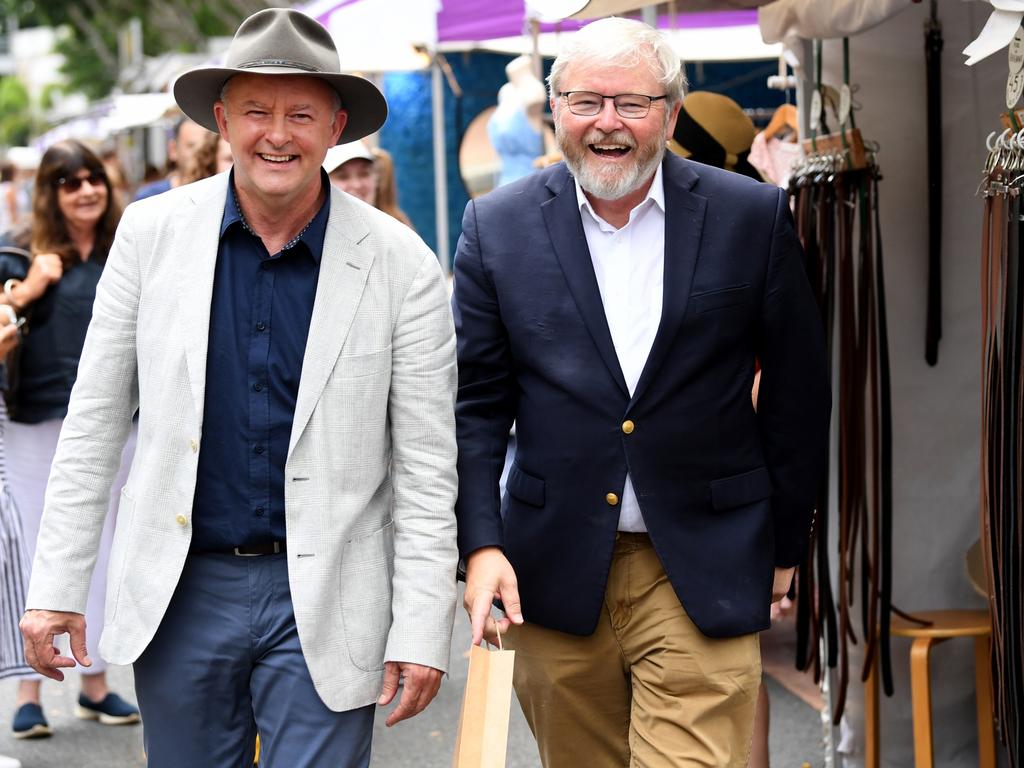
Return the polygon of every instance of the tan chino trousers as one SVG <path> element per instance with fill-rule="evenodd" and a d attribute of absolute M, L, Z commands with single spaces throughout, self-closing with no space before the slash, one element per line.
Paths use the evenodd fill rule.
<path fill-rule="evenodd" d="M 646 534 L 619 533 L 617 539 L 603 607 L 596 632 L 584 638 L 526 624 L 510 628 L 505 646 L 516 650 L 514 685 L 523 710 L 536 738 L 544 768 L 746 768 L 761 670 L 758 635 L 721 639 L 706 638 L 686 615 Z"/>

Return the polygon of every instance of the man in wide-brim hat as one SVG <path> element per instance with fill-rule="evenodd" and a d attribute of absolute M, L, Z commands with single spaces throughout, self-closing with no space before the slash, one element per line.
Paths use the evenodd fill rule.
<path fill-rule="evenodd" d="M 267 9 L 243 22 L 220 67 L 188 71 L 175 83 L 175 97 L 187 116 L 228 139 L 234 158 L 233 170 L 132 205 L 125 213 L 101 281 L 75 390 L 52 471 L 23 628 L 29 662 L 44 675 L 62 679 L 61 668 L 89 663 L 81 616 L 114 472 L 134 414 L 139 411 L 139 439 L 129 480 L 123 490 L 110 566 L 106 627 L 98 649 L 112 663 L 133 663 L 150 767 L 249 765 L 258 731 L 263 763 L 291 766 L 367 766 L 375 702 L 387 705 L 405 685 L 388 725 L 419 713 L 435 695 L 448 660 L 455 601 L 454 332 L 438 260 L 410 228 L 331 186 L 321 166 L 329 147 L 366 136 L 384 123 L 387 103 L 370 81 L 340 73 L 335 45 L 320 24 L 295 10 Z M 73 658 L 55 654 L 52 636 L 70 634 Z"/>

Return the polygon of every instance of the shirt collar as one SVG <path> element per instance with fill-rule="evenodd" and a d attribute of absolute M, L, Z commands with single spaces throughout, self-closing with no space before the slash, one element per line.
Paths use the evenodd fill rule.
<path fill-rule="evenodd" d="M 322 188 L 326 191 L 325 199 L 319 210 L 301 232 L 280 250 L 284 251 L 290 249 L 301 243 L 305 244 L 309 252 L 319 264 L 321 257 L 330 207 L 331 188 L 328 176 L 321 168 L 320 176 Z M 228 192 L 220 230 L 221 239 L 230 226 L 237 224 L 253 236 L 257 236 L 245 219 L 238 204 L 234 183 L 234 169 L 229 172 Z"/>
<path fill-rule="evenodd" d="M 636 217 L 650 206 L 655 205 L 664 215 L 665 209 L 662 163 L 659 163 L 646 196 L 630 213 L 629 223 L 633 222 Z M 574 176 L 578 206 L 581 212 L 586 211 L 597 223 L 606 223 L 593 209 L 578 180 Z"/>

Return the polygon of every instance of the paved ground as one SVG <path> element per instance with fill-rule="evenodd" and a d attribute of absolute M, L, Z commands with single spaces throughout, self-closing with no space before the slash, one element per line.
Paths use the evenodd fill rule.
<path fill-rule="evenodd" d="M 44 705 L 54 733 L 53 738 L 22 743 L 10 737 L 7 725 L 13 716 L 14 684 L 11 680 L 0 681 L 0 753 L 21 759 L 25 768 L 135 768 L 145 766 L 141 727 L 105 727 L 73 718 L 74 699 L 77 694 L 75 681 L 69 677 L 68 683 L 44 683 Z M 452 674 L 445 681 L 437 698 L 423 714 L 392 729 L 385 729 L 382 716 L 378 718 L 372 768 L 441 768 L 450 765 L 467 664 L 460 650 L 453 653 Z M 819 714 L 807 704 L 770 680 L 772 724 L 770 742 L 773 768 L 801 768 L 806 761 L 816 768 L 822 765 Z M 535 744 L 517 704 L 513 702 L 507 768 L 540 768 Z M 128 668 L 113 668 L 110 674 L 113 685 L 119 692 L 131 696 L 132 676 Z M 469 635 L 462 612 L 456 618 L 455 649 L 468 648 Z"/>

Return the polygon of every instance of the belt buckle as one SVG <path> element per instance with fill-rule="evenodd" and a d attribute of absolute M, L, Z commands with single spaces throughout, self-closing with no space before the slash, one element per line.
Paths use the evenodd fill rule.
<path fill-rule="evenodd" d="M 257 557 L 262 556 L 265 554 L 277 554 L 281 552 L 280 541 L 274 541 L 272 552 L 262 553 L 264 552 L 242 552 L 240 547 L 235 547 L 233 550 L 233 555 L 241 557 Z"/>

